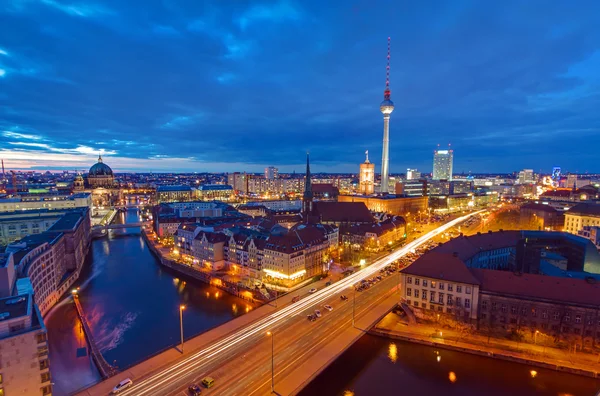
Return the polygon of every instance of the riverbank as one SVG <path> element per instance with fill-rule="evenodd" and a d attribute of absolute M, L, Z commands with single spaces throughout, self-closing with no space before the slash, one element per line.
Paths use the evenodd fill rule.
<path fill-rule="evenodd" d="M 251 290 L 243 288 L 235 284 L 213 275 L 212 273 L 198 270 L 188 265 L 176 262 L 165 257 L 163 253 L 157 245 L 156 241 L 152 238 L 142 229 L 142 237 L 152 253 L 158 260 L 161 265 L 171 269 L 184 275 L 203 282 L 220 289 L 232 295 L 255 304 L 270 302 L 273 299 L 265 299 L 263 295 L 258 291 Z"/>
<path fill-rule="evenodd" d="M 471 334 L 466 337 L 455 331 L 446 329 L 441 329 L 425 324 L 409 324 L 399 318 L 398 314 L 390 313 L 368 333 L 381 337 L 400 340 L 487 357 L 563 372 L 594 378 L 600 378 L 600 365 L 598 356 L 584 353 L 573 354 L 560 349 L 545 346 L 520 343 L 513 341 Z"/>

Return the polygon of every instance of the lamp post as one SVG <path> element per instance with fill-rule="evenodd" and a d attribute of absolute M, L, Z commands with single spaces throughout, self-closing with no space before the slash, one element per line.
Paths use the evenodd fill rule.
<path fill-rule="evenodd" d="M 537 345 L 537 336 L 539 333 L 539 332 L 537 329 L 534 334 L 534 345 Z"/>
<path fill-rule="evenodd" d="M 353 288 L 353 301 L 352 318 L 352 324 L 354 328 L 355 326 L 355 301 L 356 289 L 355 285 L 350 286 Z"/>
<path fill-rule="evenodd" d="M 271 350 L 272 348 L 271 371 L 271 390 L 273 394 L 274 392 L 274 336 L 273 332 L 269 331 L 267 333 L 268 336 L 271 336 L 272 346 Z"/>
<path fill-rule="evenodd" d="M 180 331 L 181 347 L 181 352 L 183 355 L 184 351 L 184 341 L 183 330 L 182 313 L 185 308 L 187 308 L 183 304 L 179 306 L 180 327 Z"/>

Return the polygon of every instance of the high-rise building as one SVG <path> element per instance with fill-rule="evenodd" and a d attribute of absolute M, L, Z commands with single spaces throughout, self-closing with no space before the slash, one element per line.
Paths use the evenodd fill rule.
<path fill-rule="evenodd" d="M 278 177 L 278 168 L 271 166 L 265 168 L 265 179 L 271 180 L 273 179 L 277 179 Z"/>
<path fill-rule="evenodd" d="M 452 180 L 453 170 L 453 150 L 449 149 L 445 150 L 438 150 L 440 149 L 434 151 L 433 167 L 433 171 L 432 180 Z"/>
<path fill-rule="evenodd" d="M 364 163 L 360 164 L 359 183 L 359 193 L 367 195 L 374 193 L 374 183 L 375 169 L 375 165 L 369 161 L 368 155 L 368 151 L 365 151 L 366 159 Z"/>
<path fill-rule="evenodd" d="M 411 168 L 407 169 L 406 178 L 406 180 L 419 180 L 421 177 L 421 173 L 416 169 L 409 169 Z"/>
<path fill-rule="evenodd" d="M 518 184 L 532 184 L 535 182 L 535 178 L 533 169 L 524 169 L 518 173 Z"/>
<path fill-rule="evenodd" d="M 240 193 L 244 193 L 244 194 L 248 192 L 248 176 L 244 173 L 236 172 L 228 175 L 228 184 L 231 185 L 235 192 Z"/>
<path fill-rule="evenodd" d="M 383 193 L 389 193 L 389 125 L 390 115 L 394 109 L 394 105 L 391 99 L 391 90 L 389 86 L 390 60 L 390 39 L 388 36 L 388 48 L 386 74 L 386 84 L 384 92 L 384 99 L 380 105 L 380 111 L 382 112 L 384 119 L 383 144 L 381 170 L 381 186 L 380 191 Z"/>

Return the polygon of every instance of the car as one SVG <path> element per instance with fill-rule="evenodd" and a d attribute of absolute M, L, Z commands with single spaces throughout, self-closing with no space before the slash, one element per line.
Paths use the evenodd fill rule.
<path fill-rule="evenodd" d="M 127 378 L 128 379 L 123 380 L 113 388 L 112 392 L 113 394 L 117 394 L 133 385 L 133 381 L 131 379 Z"/>
<path fill-rule="evenodd" d="M 316 288 L 312 288 L 309 290 L 309 294 L 310 292 L 311 294 L 316 292 L 318 290 Z"/>
<path fill-rule="evenodd" d="M 294 296 L 292 300 L 292 303 L 298 302 L 300 299 L 300 297 L 298 296 Z"/>
<path fill-rule="evenodd" d="M 316 310 L 315 309 L 314 314 L 317 318 L 320 318 L 322 315 L 320 311 L 321 310 Z"/>
<path fill-rule="evenodd" d="M 214 384 L 214 379 L 211 377 L 206 377 L 202 379 L 202 385 L 203 385 L 207 388 L 209 388 L 213 386 Z"/>
<path fill-rule="evenodd" d="M 196 384 L 191 384 L 188 388 L 189 393 L 193 396 L 197 396 L 201 394 L 201 388 Z"/>
<path fill-rule="evenodd" d="M 329 305 L 324 305 L 324 308 L 327 310 L 331 312 L 333 309 L 333 307 Z"/>
<path fill-rule="evenodd" d="M 341 295 L 340 298 L 342 301 L 347 301 L 348 299 L 348 297 L 344 295 Z"/>
<path fill-rule="evenodd" d="M 329 281 L 325 283 L 325 286 L 329 286 L 333 283 L 330 281 Z"/>
<path fill-rule="evenodd" d="M 307 314 L 307 319 L 312 322 L 313 321 L 317 320 L 316 319 L 315 315 L 313 314 L 309 314 L 308 316 Z"/>

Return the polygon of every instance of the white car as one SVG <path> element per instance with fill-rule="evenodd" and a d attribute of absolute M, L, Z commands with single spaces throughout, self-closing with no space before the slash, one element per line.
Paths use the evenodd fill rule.
<path fill-rule="evenodd" d="M 318 319 L 319 318 L 322 316 L 322 315 L 320 311 L 321 310 L 315 310 L 314 313 Z"/>
<path fill-rule="evenodd" d="M 310 292 L 311 294 L 316 292 L 318 290 L 316 288 L 312 288 L 309 290 L 309 294 Z"/>
<path fill-rule="evenodd" d="M 327 310 L 331 312 L 333 309 L 333 307 L 329 305 L 324 305 L 324 308 Z"/>
<path fill-rule="evenodd" d="M 113 394 L 117 394 L 133 385 L 133 381 L 130 379 L 128 378 L 122 381 L 113 388 L 112 392 Z"/>

